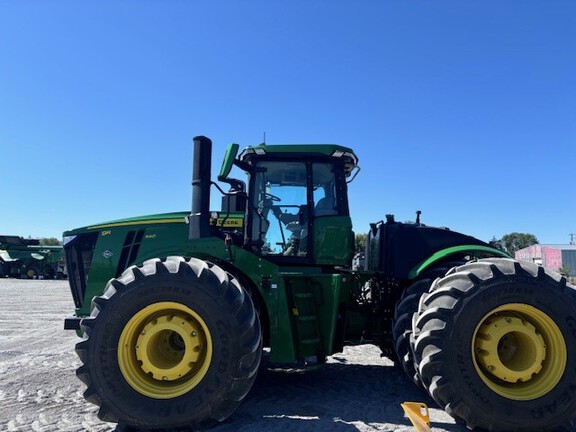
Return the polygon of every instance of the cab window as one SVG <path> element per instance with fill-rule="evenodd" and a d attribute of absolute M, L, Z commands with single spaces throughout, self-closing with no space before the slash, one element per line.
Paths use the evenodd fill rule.
<path fill-rule="evenodd" d="M 322 162 L 294 162 L 274 160 L 276 161 L 260 161 L 255 164 L 252 187 L 251 220 L 250 237 L 254 246 L 262 255 L 306 258 L 310 255 L 312 230 L 316 219 L 331 216 L 347 216 L 347 209 L 344 173 L 342 165 Z"/>
<path fill-rule="evenodd" d="M 313 189 L 314 211 L 314 217 L 325 216 L 334 216 L 339 214 L 339 207 L 336 192 L 336 180 L 334 172 L 334 165 L 326 163 L 315 163 L 313 166 Z"/>
<path fill-rule="evenodd" d="M 307 200 L 307 168 L 305 163 L 278 162 L 258 162 L 255 178 L 253 200 L 252 238 L 260 240 L 262 255 L 276 255 L 306 257 L 307 253 L 308 219 Z"/>

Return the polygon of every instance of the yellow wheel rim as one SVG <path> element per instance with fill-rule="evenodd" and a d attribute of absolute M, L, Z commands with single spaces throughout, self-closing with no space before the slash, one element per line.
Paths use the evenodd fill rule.
<path fill-rule="evenodd" d="M 161 302 L 150 305 L 136 313 L 125 326 L 121 334 L 118 345 L 118 363 L 123 376 L 133 389 L 144 395 L 157 399 L 168 399 L 177 397 L 193 389 L 205 376 L 210 366 L 212 355 L 212 340 L 208 327 L 198 314 L 186 306 L 173 302 Z"/>
<path fill-rule="evenodd" d="M 554 321 L 545 313 L 535 307 L 525 304 L 514 303 L 501 306 L 486 314 L 475 329 L 472 341 L 472 354 L 475 368 L 482 381 L 492 390 L 503 397 L 513 400 L 533 400 L 546 394 L 554 388 L 561 378 L 567 363 L 567 350 L 565 341 L 561 331 Z"/>

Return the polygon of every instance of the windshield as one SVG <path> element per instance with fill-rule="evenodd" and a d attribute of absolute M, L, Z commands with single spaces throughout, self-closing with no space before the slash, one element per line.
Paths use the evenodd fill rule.
<path fill-rule="evenodd" d="M 253 228 L 252 238 L 262 240 L 262 255 L 272 254 L 279 255 L 306 256 L 307 232 L 307 176 L 305 163 L 297 163 L 261 162 L 258 166 L 255 182 L 254 205 L 256 216 L 253 221 Z"/>
<path fill-rule="evenodd" d="M 336 179 L 334 165 L 330 163 L 317 163 L 270 161 L 258 162 L 254 180 L 254 192 L 252 196 L 252 210 L 253 214 L 251 238 L 260 242 L 262 255 L 275 255 L 304 257 L 308 255 L 309 242 L 308 238 L 312 227 L 309 219 L 327 216 L 337 216 L 342 212 L 337 199 Z M 313 206 L 313 211 L 309 211 L 309 206 Z"/>

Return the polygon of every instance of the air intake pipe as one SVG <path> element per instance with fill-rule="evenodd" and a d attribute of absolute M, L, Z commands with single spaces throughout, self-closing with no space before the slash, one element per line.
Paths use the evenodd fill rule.
<path fill-rule="evenodd" d="M 212 141 L 208 138 L 204 136 L 198 136 L 193 138 L 194 146 L 193 172 L 192 175 L 192 209 L 189 221 L 190 221 L 189 234 L 190 239 L 204 238 L 210 236 L 210 208 L 211 165 L 212 145 Z"/>

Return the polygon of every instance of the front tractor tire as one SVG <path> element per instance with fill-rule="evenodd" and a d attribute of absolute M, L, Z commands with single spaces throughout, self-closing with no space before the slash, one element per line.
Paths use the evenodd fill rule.
<path fill-rule="evenodd" d="M 565 279 L 534 264 L 499 258 L 489 258 L 470 263 L 452 270 L 444 277 L 435 281 L 429 293 L 422 296 L 415 326 L 415 354 L 422 382 L 435 401 L 451 415 L 471 428 L 479 428 L 491 431 L 549 431 L 565 428 L 571 429 L 576 412 L 576 287 L 567 284 Z"/>
<path fill-rule="evenodd" d="M 259 319 L 250 297 L 233 277 L 214 264 L 193 258 L 169 257 L 165 260 L 154 259 L 147 261 L 140 267 L 129 267 L 120 277 L 109 282 L 103 295 L 92 300 L 92 314 L 81 323 L 85 338 L 76 345 L 76 351 L 83 363 L 76 373 L 87 386 L 84 398 L 100 407 L 98 414 L 100 419 L 138 429 L 151 430 L 177 429 L 181 428 L 204 429 L 224 420 L 232 414 L 250 389 L 256 377 L 262 350 L 262 339 Z"/>

